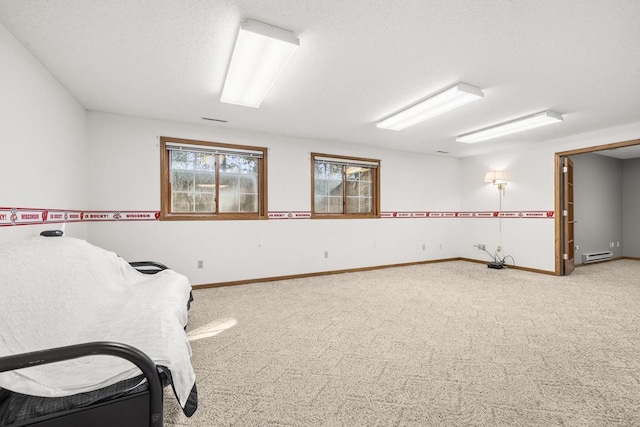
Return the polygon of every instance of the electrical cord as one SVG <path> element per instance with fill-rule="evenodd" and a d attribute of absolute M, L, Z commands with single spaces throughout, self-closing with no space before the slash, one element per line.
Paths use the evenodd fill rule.
<path fill-rule="evenodd" d="M 503 258 L 502 262 L 505 262 L 507 258 L 511 258 L 513 263 L 512 267 L 515 267 L 516 266 L 515 259 L 510 255 L 508 255 Z"/>
<path fill-rule="evenodd" d="M 492 255 L 490 252 L 483 248 L 481 249 L 486 253 L 492 258 L 494 262 L 497 262 L 497 260 L 496 256 Z"/>
<path fill-rule="evenodd" d="M 513 261 L 511 267 L 515 267 L 516 265 L 515 260 L 512 255 L 507 255 L 501 258 L 496 251 L 492 254 L 484 248 L 480 247 L 479 245 L 475 245 L 474 246 L 483 251 L 492 258 L 492 259 L 495 264 L 501 264 L 506 267 L 507 266 L 506 261 L 507 258 L 509 258 Z"/>

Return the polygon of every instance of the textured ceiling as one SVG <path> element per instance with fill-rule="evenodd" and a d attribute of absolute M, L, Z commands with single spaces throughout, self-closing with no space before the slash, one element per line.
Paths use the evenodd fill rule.
<path fill-rule="evenodd" d="M 87 109 L 250 130 L 276 134 L 372 145 L 405 151 L 431 153 L 441 150 L 460 158 L 640 120 L 640 4 L 637 0 L 539 0 L 535 1 L 407 0 L 386 1 L 370 0 L 207 0 L 0 0 L 0 20 Z M 239 22 L 249 17 L 291 30 L 300 38 L 300 47 L 259 110 L 219 102 L 219 98 Z M 400 132 L 375 128 L 375 122 L 408 104 L 459 80 L 479 87 L 485 91 L 485 99 Z M 456 135 L 549 108 L 565 115 L 564 123 L 472 145 L 455 142 Z M 202 116 L 228 120 L 228 125 L 202 121 Z"/>

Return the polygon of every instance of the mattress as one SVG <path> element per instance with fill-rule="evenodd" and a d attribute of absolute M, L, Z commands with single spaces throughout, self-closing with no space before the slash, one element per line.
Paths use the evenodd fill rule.
<path fill-rule="evenodd" d="M 90 244 L 85 241 L 68 237 L 36 237 L 19 243 L 0 247 L 0 321 L 0 357 L 57 347 L 97 341 L 121 342 L 133 346 L 148 355 L 157 365 L 164 366 L 172 372 L 174 388 L 180 404 L 184 407 L 195 383 L 195 374 L 190 362 L 191 350 L 184 328 L 187 322 L 187 308 L 191 287 L 186 277 L 167 269 L 151 276 L 140 273 L 116 254 Z M 92 356 L 85 358 L 0 373 L 0 387 L 22 394 L 43 397 L 63 397 L 94 391 L 140 375 L 140 370 L 125 360 L 107 356 Z"/>

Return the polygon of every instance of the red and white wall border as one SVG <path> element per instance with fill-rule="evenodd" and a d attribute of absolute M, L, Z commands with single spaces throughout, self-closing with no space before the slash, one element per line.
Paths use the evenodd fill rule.
<path fill-rule="evenodd" d="M 0 207 L 0 227 L 5 226 L 48 224 L 79 222 L 118 221 L 155 221 L 159 219 L 160 211 L 93 211 L 50 209 Z M 555 215 L 554 211 L 463 211 L 459 212 L 453 211 L 385 211 L 381 213 L 381 218 L 399 219 L 414 218 L 517 218 L 553 219 Z M 273 211 L 268 213 L 268 218 L 272 220 L 311 219 L 311 211 Z"/>
<path fill-rule="evenodd" d="M 555 211 L 466 211 L 462 212 L 450 211 L 383 211 L 380 218 L 527 218 L 552 219 L 555 215 Z M 276 211 L 274 212 L 269 212 L 269 219 L 307 219 L 311 218 L 311 211 Z"/>
<path fill-rule="evenodd" d="M 268 213 L 268 218 L 271 219 L 311 219 L 311 211 L 274 211 Z"/>
<path fill-rule="evenodd" d="M 47 224 L 81 222 L 108 221 L 140 221 L 157 220 L 161 213 L 157 211 L 90 211 L 51 209 L 28 208 L 8 208 L 0 207 L 0 226 L 34 225 L 41 224 Z"/>
<path fill-rule="evenodd" d="M 412 211 L 414 212 L 402 211 L 395 212 L 389 211 L 381 212 L 381 218 L 528 218 L 551 219 L 555 216 L 555 211 L 462 211 L 458 212 L 452 211 Z"/>

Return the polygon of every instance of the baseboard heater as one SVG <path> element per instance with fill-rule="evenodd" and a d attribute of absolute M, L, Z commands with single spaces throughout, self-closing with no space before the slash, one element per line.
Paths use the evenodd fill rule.
<path fill-rule="evenodd" d="M 613 252 L 611 251 L 603 251 L 601 252 L 584 253 L 583 256 L 583 263 L 585 264 L 590 263 L 607 260 L 611 259 L 613 256 Z"/>

